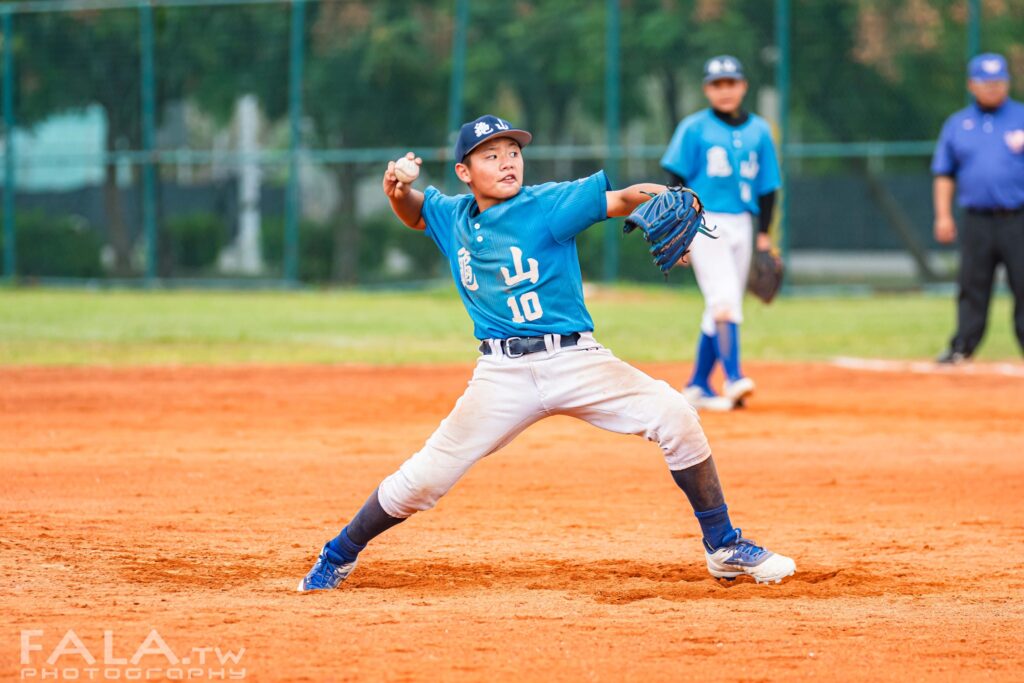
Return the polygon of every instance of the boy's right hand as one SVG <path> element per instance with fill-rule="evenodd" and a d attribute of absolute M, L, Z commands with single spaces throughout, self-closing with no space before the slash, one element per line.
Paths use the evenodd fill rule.
<path fill-rule="evenodd" d="M 390 198 L 399 200 L 405 197 L 411 190 L 411 184 L 400 181 L 395 173 L 397 160 L 388 162 L 388 166 L 383 178 L 383 192 Z M 418 157 L 412 152 L 408 152 L 404 158 L 409 160 L 418 166 L 422 164 L 422 159 Z"/>

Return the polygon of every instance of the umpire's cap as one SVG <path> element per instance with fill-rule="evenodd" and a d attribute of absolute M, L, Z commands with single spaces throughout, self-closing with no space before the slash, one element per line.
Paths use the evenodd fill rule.
<path fill-rule="evenodd" d="M 456 162 L 462 162 L 471 151 L 487 140 L 496 137 L 509 137 L 517 141 L 522 148 L 526 146 L 532 141 L 532 134 L 527 131 L 515 128 L 508 122 L 498 117 L 491 115 L 485 115 L 462 125 L 454 149 L 454 158 Z"/>
<path fill-rule="evenodd" d="M 1007 81 L 1010 79 L 1006 60 L 1002 55 L 994 53 L 986 53 L 975 56 L 969 63 L 968 68 L 969 79 L 977 81 Z"/>
<path fill-rule="evenodd" d="M 703 82 L 707 83 L 722 79 L 745 80 L 742 64 L 736 57 L 729 55 L 719 55 L 707 60 L 704 66 L 704 75 Z"/>

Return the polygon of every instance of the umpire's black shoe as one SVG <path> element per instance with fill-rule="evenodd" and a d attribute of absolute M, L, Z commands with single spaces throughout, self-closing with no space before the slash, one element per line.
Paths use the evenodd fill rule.
<path fill-rule="evenodd" d="M 936 360 L 937 363 L 947 365 L 958 365 L 966 362 L 971 358 L 968 354 L 952 349 L 948 349 L 939 356 Z"/>

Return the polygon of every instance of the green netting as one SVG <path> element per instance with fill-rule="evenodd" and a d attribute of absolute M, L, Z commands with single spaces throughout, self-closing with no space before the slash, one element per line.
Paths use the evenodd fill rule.
<path fill-rule="evenodd" d="M 1007 54 L 1018 94 L 1024 79 L 1024 0 L 774 0 L 622 0 L 618 5 L 570 0 L 525 0 L 521 2 L 310 0 L 305 2 L 157 0 L 145 11 L 130 1 L 72 0 L 52 3 L 0 3 L 9 13 L 7 52 L 14 79 L 3 81 L 14 107 L 6 112 L 4 159 L 15 161 L 4 185 L 19 245 L 13 261 L 19 278 L 250 278 L 367 284 L 407 283 L 446 277 L 445 267 L 419 234 L 405 232 L 389 214 L 378 187 L 385 162 L 410 148 L 426 158 L 423 180 L 459 192 L 448 158 L 453 125 L 486 112 L 502 115 L 536 133 L 527 157 L 527 182 L 569 179 L 607 168 L 617 184 L 666 179 L 657 162 L 678 120 L 704 106 L 700 67 L 709 56 L 727 51 L 742 59 L 751 85 L 746 104 L 787 134 L 787 240 L 799 280 L 801 264 L 815 262 L 813 280 L 827 279 L 833 263 L 863 263 L 838 279 L 871 278 L 872 258 L 902 263 L 909 281 L 948 276 L 948 250 L 931 241 L 929 156 L 943 119 L 967 103 L 964 86 L 972 7 L 981 9 L 980 48 Z M 616 224 L 587 232 L 579 241 L 585 277 L 658 280 L 639 243 L 622 240 Z M 776 19 L 788 9 L 788 43 L 781 43 Z M 152 115 L 152 149 L 146 149 L 147 113 Z M 779 74 L 788 74 L 789 92 L 780 91 Z M 147 240 L 147 216 L 152 216 L 155 240 Z M 153 69 L 144 62 L 150 44 Z"/>

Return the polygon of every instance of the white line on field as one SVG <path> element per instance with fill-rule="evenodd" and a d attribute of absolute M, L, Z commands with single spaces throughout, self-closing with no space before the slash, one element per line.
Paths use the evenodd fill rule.
<path fill-rule="evenodd" d="M 838 367 L 854 370 L 881 372 L 906 372 L 922 374 L 940 374 L 1000 376 L 1024 378 L 1024 366 L 1007 363 L 978 363 L 970 362 L 957 365 L 946 365 L 928 361 L 905 361 L 844 357 L 837 357 L 831 363 Z"/>

